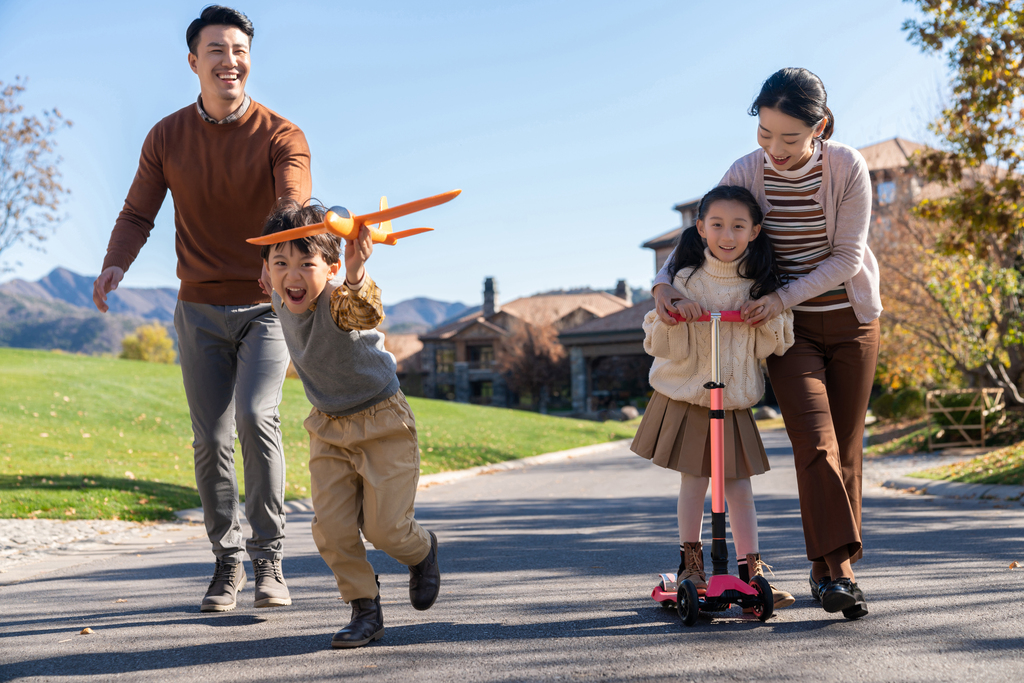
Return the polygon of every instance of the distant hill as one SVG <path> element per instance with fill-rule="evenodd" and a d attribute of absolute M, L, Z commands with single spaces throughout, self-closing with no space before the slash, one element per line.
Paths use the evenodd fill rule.
<path fill-rule="evenodd" d="M 39 349 L 58 349 L 69 352 L 90 354 L 119 353 L 123 337 L 141 325 L 151 321 L 139 317 L 114 314 L 102 314 L 94 308 L 89 309 L 72 305 L 62 301 L 23 296 L 6 291 L 0 298 L 0 346 Z M 168 326 L 170 335 L 174 337 L 173 327 Z"/>
<path fill-rule="evenodd" d="M 434 328 L 444 321 L 461 314 L 470 308 L 461 303 L 451 303 L 434 300 L 427 298 L 420 297 L 406 300 L 393 305 L 384 307 L 386 319 L 380 328 L 391 333 L 418 334 Z"/>
<path fill-rule="evenodd" d="M 43 278 L 35 282 L 16 279 L 0 285 L 0 293 L 13 294 L 45 301 L 59 301 L 96 311 L 92 299 L 94 276 L 83 276 L 63 268 L 56 268 Z M 178 290 L 171 288 L 135 288 L 121 287 L 110 294 L 108 301 L 111 313 L 163 321 L 172 322 Z"/>
<path fill-rule="evenodd" d="M 110 312 L 102 315 L 95 307 L 92 300 L 92 289 L 95 276 L 84 276 L 63 268 L 56 268 L 37 282 L 15 279 L 0 285 L 0 346 L 23 348 L 54 349 L 91 354 L 120 352 L 122 338 L 139 326 L 155 320 L 163 323 L 173 338 L 173 314 L 177 298 L 177 290 L 172 288 L 139 288 L 121 287 L 108 297 Z M 417 334 L 433 328 L 445 320 L 468 309 L 464 304 L 444 302 L 420 297 L 385 306 L 386 319 L 381 328 L 394 334 Z"/>

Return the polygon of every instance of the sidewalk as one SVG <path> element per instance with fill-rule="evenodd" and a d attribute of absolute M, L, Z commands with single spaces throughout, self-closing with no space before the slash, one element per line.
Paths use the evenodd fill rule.
<path fill-rule="evenodd" d="M 50 572 L 120 554 L 137 553 L 176 543 L 206 538 L 201 507 L 174 512 L 179 521 L 158 524 L 105 520 L 78 520 L 22 519 L 0 520 L 0 586 L 13 584 Z M 420 476 L 419 490 L 498 472 L 524 469 L 617 450 L 630 441 L 624 440 L 598 444 L 461 470 Z M 311 499 L 285 501 L 286 514 L 312 514 Z M 244 525 L 244 502 L 240 511 Z"/>

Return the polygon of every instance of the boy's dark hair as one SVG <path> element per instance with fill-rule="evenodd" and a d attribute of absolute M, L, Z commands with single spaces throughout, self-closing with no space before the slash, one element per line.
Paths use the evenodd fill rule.
<path fill-rule="evenodd" d="M 279 202 L 274 211 L 266 220 L 262 235 L 268 235 L 295 228 L 322 222 L 327 211 L 326 207 L 319 203 L 300 204 L 293 200 L 287 199 Z M 335 235 L 328 233 L 295 239 L 281 244 L 291 244 L 304 255 L 319 254 L 329 266 L 338 262 L 341 254 L 341 239 Z M 267 262 L 272 249 L 279 245 L 271 244 L 261 246 L 261 258 Z"/>
<path fill-rule="evenodd" d="M 820 139 L 827 140 L 833 135 L 835 119 L 827 104 L 827 94 L 820 78 L 808 70 L 801 68 L 785 68 L 778 71 L 765 80 L 759 94 L 752 104 L 748 113 L 752 116 L 756 116 L 762 107 L 772 108 L 801 121 L 812 128 L 820 124 L 823 119 L 828 119 Z"/>
<path fill-rule="evenodd" d="M 198 43 L 200 33 L 203 28 L 213 25 L 223 25 L 236 27 L 246 34 L 251 45 L 254 34 L 253 25 L 246 15 L 234 9 L 218 5 L 209 5 L 202 10 L 200 17 L 192 21 L 186 31 L 186 42 L 191 53 L 197 55 Z"/>
<path fill-rule="evenodd" d="M 741 257 L 739 273 L 744 278 L 753 280 L 750 291 L 751 298 L 756 299 L 766 295 L 782 287 L 784 283 L 769 238 L 763 229 L 749 244 L 746 252 Z M 669 265 L 668 274 L 672 279 L 683 268 L 693 268 L 686 281 L 705 263 L 705 242 L 694 225 L 683 230 L 676 245 L 673 258 Z M 704 220 L 711 205 L 717 201 L 736 201 L 746 206 L 750 213 L 752 225 L 763 224 L 763 213 L 755 197 L 744 187 L 723 185 L 715 188 L 702 197 L 697 210 L 697 219 Z"/>

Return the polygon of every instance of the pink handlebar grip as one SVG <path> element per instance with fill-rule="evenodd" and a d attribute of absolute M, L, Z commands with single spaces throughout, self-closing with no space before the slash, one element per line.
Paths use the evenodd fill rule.
<path fill-rule="evenodd" d="M 731 310 L 729 311 L 721 311 L 721 320 L 724 322 L 744 322 L 741 317 L 739 310 Z M 705 313 L 703 316 L 690 322 L 708 322 L 712 319 L 710 313 Z M 684 321 L 683 317 L 678 314 L 669 314 L 675 319 L 680 322 Z"/>

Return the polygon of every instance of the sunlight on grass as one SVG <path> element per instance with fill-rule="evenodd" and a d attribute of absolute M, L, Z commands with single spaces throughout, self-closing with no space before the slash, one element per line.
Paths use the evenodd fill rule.
<path fill-rule="evenodd" d="M 1024 441 L 1017 443 L 967 461 L 913 473 L 909 476 L 920 478 L 968 483 L 1020 485 L 1024 485 Z"/>
<path fill-rule="evenodd" d="M 200 506 L 194 480 L 191 427 L 179 366 L 5 348 L 0 353 L 0 519 L 33 517 L 67 519 L 104 518 L 139 520 L 171 518 L 173 510 Z M 417 421 L 424 473 L 452 470 L 634 436 L 636 424 L 572 420 L 517 411 L 410 398 Z M 286 498 L 309 497 L 308 436 L 302 424 L 310 409 L 299 380 L 290 379 L 285 382 L 280 410 L 286 465 Z M 243 497 L 242 457 L 236 440 L 236 472 Z"/>

